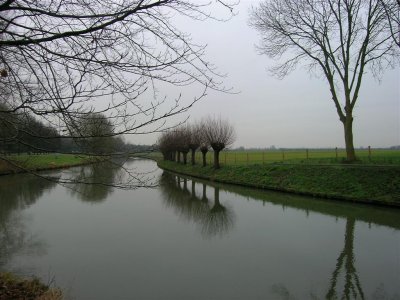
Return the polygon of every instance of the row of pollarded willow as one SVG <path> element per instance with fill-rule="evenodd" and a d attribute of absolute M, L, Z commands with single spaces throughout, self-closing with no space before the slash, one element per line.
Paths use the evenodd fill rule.
<path fill-rule="evenodd" d="M 174 130 L 164 132 L 159 139 L 158 144 L 159 149 L 162 153 L 165 161 L 166 160 L 181 162 L 181 153 L 183 157 L 183 163 L 187 164 L 187 155 L 191 150 L 191 162 L 193 166 L 195 163 L 195 153 L 199 148 L 202 153 L 203 166 L 206 166 L 206 155 L 210 146 L 214 152 L 214 168 L 216 169 L 220 168 L 219 157 L 219 153 L 234 142 L 235 138 L 235 132 L 233 126 L 227 121 L 220 118 L 213 118 L 209 117 L 196 124 L 189 125 L 189 124 L 179 127 Z"/>

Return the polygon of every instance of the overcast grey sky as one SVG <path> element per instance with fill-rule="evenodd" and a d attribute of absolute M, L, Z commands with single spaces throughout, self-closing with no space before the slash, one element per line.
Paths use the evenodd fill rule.
<path fill-rule="evenodd" d="M 277 147 L 344 147 L 344 133 L 331 98 L 328 86 L 324 79 L 313 76 L 301 67 L 282 80 L 272 77 L 267 68 L 275 63 L 265 56 L 261 56 L 256 53 L 255 46 L 259 39 L 256 31 L 248 26 L 249 8 L 260 0 L 243 0 L 235 9 L 237 15 L 227 22 L 208 21 L 195 23 L 186 22 L 183 29 L 192 35 L 194 41 L 207 45 L 206 59 L 216 65 L 221 72 L 226 73 L 225 84 L 234 88 L 239 94 L 229 94 L 214 92 L 209 92 L 207 97 L 198 103 L 189 111 L 190 119 L 194 121 L 211 114 L 227 119 L 234 124 L 237 134 L 237 139 L 233 147 L 243 146 L 248 147 L 269 147 L 273 144 Z M 364 146 L 380 147 L 400 145 L 400 69 L 387 70 L 378 82 L 370 74 L 366 75 L 354 113 L 354 142 L 356 147 Z M 158 135 L 149 135 L 131 140 L 135 143 L 154 143 Z M 165 93 L 179 93 L 179 88 L 169 88 Z"/>

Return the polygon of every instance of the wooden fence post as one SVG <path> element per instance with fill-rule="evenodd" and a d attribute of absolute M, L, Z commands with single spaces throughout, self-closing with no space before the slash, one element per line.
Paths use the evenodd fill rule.
<path fill-rule="evenodd" d="M 336 156 L 336 162 L 338 159 L 338 149 L 336 146 L 335 150 Z"/>
<path fill-rule="evenodd" d="M 370 162 L 371 160 L 371 146 L 368 146 L 368 156 Z"/>

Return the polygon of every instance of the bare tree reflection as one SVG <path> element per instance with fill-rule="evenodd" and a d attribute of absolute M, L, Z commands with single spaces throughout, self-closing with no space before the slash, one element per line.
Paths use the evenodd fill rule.
<path fill-rule="evenodd" d="M 312 292 L 308 295 L 308 299 L 363 299 L 370 298 L 365 296 L 355 265 L 356 260 L 354 250 L 354 236 L 356 220 L 353 218 L 346 218 L 346 225 L 344 241 L 344 246 L 338 257 L 336 265 L 331 277 L 330 284 L 327 294 L 321 298 L 317 296 Z M 296 297 L 290 293 L 287 287 L 282 284 L 276 284 L 271 287 L 271 292 L 278 296 L 279 299 L 296 299 Z M 382 300 L 387 299 L 400 299 L 400 295 L 396 294 L 391 296 L 386 292 L 383 284 L 380 284 L 372 294 L 370 299 L 378 299 Z M 341 289 L 338 285 L 339 278 L 343 271 L 344 287 Z M 338 290 L 342 290 L 342 295 L 339 295 Z"/>
<path fill-rule="evenodd" d="M 296 299 L 283 284 L 276 284 L 271 287 L 271 289 L 272 293 L 276 295 L 279 299 L 288 300 L 292 300 Z"/>
<path fill-rule="evenodd" d="M 371 299 L 378 300 L 388 300 L 386 299 L 395 300 L 400 300 L 400 295 L 396 293 L 391 296 L 390 295 L 385 289 L 384 285 L 382 282 L 375 290 L 372 294 Z"/>
<path fill-rule="evenodd" d="M 202 185 L 202 196 L 201 201 L 206 202 L 208 202 L 209 201 L 207 197 L 206 190 L 207 185 L 204 183 Z"/>
<path fill-rule="evenodd" d="M 361 284 L 355 266 L 354 243 L 354 239 L 355 219 L 351 218 L 347 218 L 346 225 L 345 238 L 344 247 L 337 260 L 336 267 L 332 275 L 331 281 L 331 285 L 326 296 L 327 299 L 338 299 L 337 290 L 337 285 L 338 277 L 342 269 L 345 273 L 344 275 L 345 280 L 343 292 L 342 299 L 365 299 Z"/>
<path fill-rule="evenodd" d="M 71 195 L 83 201 L 93 203 L 99 203 L 104 201 L 113 192 L 115 184 L 118 180 L 117 177 L 122 176 L 120 164 L 115 164 L 108 162 L 95 164 L 74 168 L 74 172 L 70 176 L 72 181 L 77 183 L 70 186 Z"/>
<path fill-rule="evenodd" d="M 175 203 L 179 205 L 180 209 L 178 214 L 183 217 L 188 221 L 193 221 L 197 224 L 201 223 L 201 221 L 204 217 L 208 210 L 208 206 L 203 203 L 196 198 L 196 194 L 189 191 L 188 186 L 188 178 L 182 178 L 177 181 L 183 181 L 183 187 L 178 187 L 178 192 L 174 195 L 179 198 L 180 196 L 180 201 Z"/>
<path fill-rule="evenodd" d="M 45 243 L 29 231 L 29 227 L 27 224 L 28 219 L 26 217 L 20 210 L 16 210 L 14 211 L 8 212 L 8 218 L 0 220 L 0 271 L 7 271 L 7 265 L 10 260 L 17 255 L 23 254 L 28 255 L 42 255 L 47 252 Z"/>
<path fill-rule="evenodd" d="M 0 270 L 5 270 L 8 262 L 15 256 L 19 254 L 39 255 L 45 253 L 45 244 L 29 231 L 29 227 L 26 223 L 30 220 L 23 214 L 23 210 L 33 204 L 42 196 L 44 192 L 49 190 L 55 187 L 56 183 L 46 180 L 37 177 L 29 174 L 19 174 L 18 177 L 11 175 L 2 177 L 0 181 Z"/>
<path fill-rule="evenodd" d="M 193 179 L 192 181 L 191 188 L 191 193 L 192 199 L 195 201 L 200 199 L 196 196 L 196 183 Z"/>
<path fill-rule="evenodd" d="M 202 184 L 202 192 L 201 199 L 196 193 L 196 181 L 192 179 L 191 182 L 191 190 L 188 189 L 188 179 L 175 175 L 164 172 L 161 177 L 160 182 L 160 187 L 162 191 L 162 196 L 164 200 L 164 204 L 168 207 L 173 208 L 176 214 L 188 221 L 193 222 L 198 225 L 203 236 L 207 238 L 218 236 L 222 236 L 226 234 L 233 228 L 235 221 L 235 216 L 232 209 L 221 204 L 219 198 L 219 189 L 217 186 L 214 190 L 214 202 L 212 205 L 207 196 L 207 184 Z"/>
<path fill-rule="evenodd" d="M 38 198 L 42 196 L 44 192 L 55 187 L 56 183 L 52 181 L 45 180 L 29 174 L 20 174 L 16 175 L 12 175 L 2 176 L 0 182 L 0 220 L 3 213 L 13 209 L 22 208 L 34 204 Z"/>
<path fill-rule="evenodd" d="M 210 210 L 209 209 L 202 221 L 202 234 L 206 236 L 212 236 L 219 235 L 221 236 L 229 232 L 234 225 L 235 218 L 232 210 L 229 209 L 221 204 L 219 198 L 220 191 L 218 187 L 214 187 L 214 204 Z"/>
<path fill-rule="evenodd" d="M 336 266 L 332 274 L 328 291 L 324 299 L 365 299 L 364 293 L 355 267 L 354 240 L 355 218 L 347 218 L 344 242 L 344 246 L 337 260 Z M 272 286 L 272 291 L 282 299 L 296 299 L 283 284 L 282 284 Z M 338 280 L 342 270 L 344 273 L 344 287 L 342 296 L 338 296 Z M 310 298 L 319 299 L 312 293 L 310 293 Z"/>

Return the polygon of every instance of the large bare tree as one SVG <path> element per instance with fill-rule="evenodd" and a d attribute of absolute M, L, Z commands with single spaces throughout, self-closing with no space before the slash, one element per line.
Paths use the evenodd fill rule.
<path fill-rule="evenodd" d="M 384 8 L 387 15 L 390 28 L 392 35 L 393 38 L 396 44 L 400 47 L 400 0 L 380 0 L 380 1 Z"/>
<path fill-rule="evenodd" d="M 375 0 L 264 0 L 257 7 L 253 7 L 250 13 L 250 25 L 259 32 L 261 39 L 258 49 L 261 54 L 265 54 L 280 61 L 270 70 L 277 76 L 283 78 L 299 64 L 306 64 L 311 72 L 322 73 L 327 81 L 338 116 L 343 125 L 347 157 L 348 162 L 356 160 L 353 141 L 353 112 L 358 100 L 364 76 L 368 66 L 376 77 L 389 66 L 393 66 L 398 61 L 399 50 L 393 37 L 398 36 L 399 31 L 398 27 L 391 26 L 383 3 L 389 3 L 389 1 Z"/>
<path fill-rule="evenodd" d="M 216 6 L 222 6 L 226 11 L 223 19 L 228 19 L 232 12 L 232 4 L 225 1 L 155 0 L 99 0 L 95 1 L 79 0 L 74 1 L 54 0 L 33 1 L 29 0 L 2 0 L 0 4 L 0 110 L 1 116 L 29 114 L 44 123 L 57 127 L 58 133 L 53 139 L 85 138 L 85 132 L 79 132 L 79 125 L 86 116 L 100 114 L 108 118 L 114 129 L 111 135 L 130 135 L 161 131 L 166 129 L 165 119 L 185 111 L 206 94 L 207 89 L 227 91 L 221 82 L 221 77 L 213 65 L 204 59 L 205 47 L 197 44 L 191 40 L 190 34 L 177 27 L 185 19 L 204 21 L 213 17 L 212 13 Z M 168 99 L 164 90 L 168 86 L 177 87 L 176 95 L 183 91 L 176 99 Z M 186 97 L 184 86 L 194 86 L 198 94 Z"/>
<path fill-rule="evenodd" d="M 220 151 L 231 145 L 235 140 L 235 131 L 233 126 L 227 121 L 220 118 L 213 117 L 209 117 L 202 121 L 203 125 L 204 134 L 208 143 L 214 151 L 214 169 L 220 169 L 219 157 Z"/>

